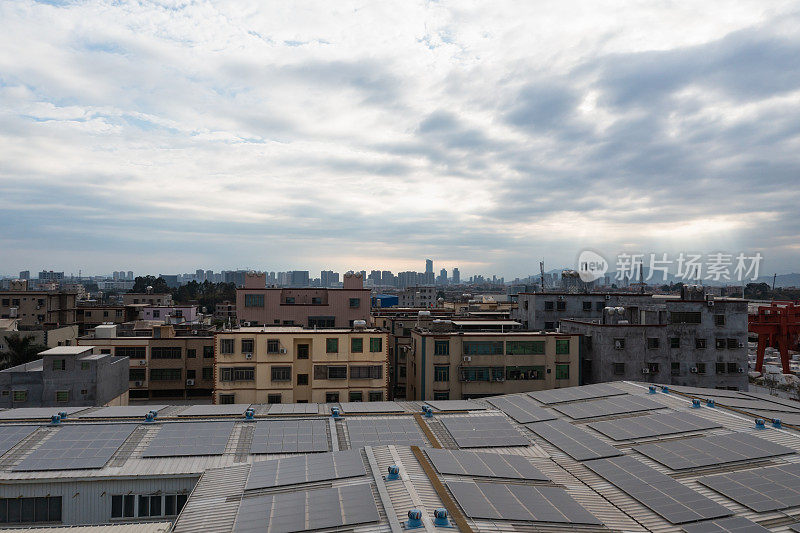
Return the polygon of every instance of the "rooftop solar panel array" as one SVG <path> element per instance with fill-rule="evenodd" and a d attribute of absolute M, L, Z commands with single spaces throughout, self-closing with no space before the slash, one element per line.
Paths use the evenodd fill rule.
<path fill-rule="evenodd" d="M 660 409 L 665 408 L 663 404 L 642 396 L 625 395 L 623 396 L 553 406 L 552 408 L 571 418 L 576 420 L 624 414 Z"/>
<path fill-rule="evenodd" d="M 606 383 L 597 384 L 532 392 L 528 393 L 528 395 L 540 402 L 546 404 L 555 404 L 579 400 L 593 399 L 598 398 L 621 395 L 625 395 L 626 393 L 613 385 Z"/>
<path fill-rule="evenodd" d="M 61 412 L 65 412 L 69 415 L 89 409 L 86 407 L 30 407 L 28 408 L 16 408 L 0 411 L 0 420 L 6 420 L 43 419 L 49 419 L 53 416 Z"/>
<path fill-rule="evenodd" d="M 0 455 L 4 454 L 10 450 L 31 434 L 38 429 L 38 426 L 27 425 L 25 426 L 0 426 Z"/>
<path fill-rule="evenodd" d="M 220 455 L 224 453 L 229 438 L 234 426 L 234 422 L 175 422 L 163 424 L 158 433 L 144 452 L 142 457 L 169 457 L 203 455 Z"/>
<path fill-rule="evenodd" d="M 678 524 L 722 517 L 732 515 L 732 511 L 702 495 L 666 475 L 630 456 L 625 455 L 617 457 L 584 462 L 583 464 L 630 496 L 673 524 Z"/>
<path fill-rule="evenodd" d="M 522 424 L 556 419 L 558 416 L 554 411 L 542 408 L 525 396 L 501 396 L 488 398 L 485 400 L 495 407 L 508 415 L 516 421 Z"/>
<path fill-rule="evenodd" d="M 736 472 L 699 478 L 699 482 L 717 492 L 757 512 L 785 509 L 791 507 L 800 506 L 800 464 L 793 463 L 784 465 Z"/>
<path fill-rule="evenodd" d="M 485 416 L 455 417 L 443 417 L 441 421 L 460 448 L 490 447 L 527 446 L 531 444 L 517 429 L 502 416 L 498 415 L 487 415 Z"/>
<path fill-rule="evenodd" d="M 369 484 L 359 484 L 335 488 L 290 492 L 243 498 L 240 504 L 233 531 L 240 533 L 257 532 L 276 533 L 288 533 L 374 522 L 379 521 L 379 514 Z"/>
<path fill-rule="evenodd" d="M 366 446 L 389 445 L 389 444 L 406 445 L 427 446 L 428 442 L 414 419 L 409 417 L 395 417 L 388 419 L 349 418 L 345 421 L 349 436 L 351 448 L 358 448 Z"/>
<path fill-rule="evenodd" d="M 684 532 L 689 533 L 756 533 L 769 532 L 770 530 L 744 517 L 735 516 L 731 517 L 685 525 L 682 528 Z"/>
<path fill-rule="evenodd" d="M 532 465 L 528 459 L 522 456 L 514 455 L 475 452 L 463 450 L 426 449 L 426 453 L 437 471 L 442 474 L 511 479 L 519 479 L 543 481 L 549 481 L 548 477 Z"/>
<path fill-rule="evenodd" d="M 366 475 L 360 452 L 356 450 L 349 450 L 331 453 L 303 455 L 272 460 L 255 462 L 251 467 L 245 490 L 267 488 Z"/>
<path fill-rule="evenodd" d="M 18 471 L 60 470 L 75 469 L 87 469 L 102 468 L 136 428 L 137 424 L 92 424 L 91 426 L 83 425 L 70 425 L 61 427 L 12 470 Z"/>
<path fill-rule="evenodd" d="M 373 402 L 341 402 L 340 405 L 343 413 L 347 414 L 362 413 L 377 413 L 400 412 L 404 412 L 406 411 L 399 403 L 388 401 L 377 401 Z"/>
<path fill-rule="evenodd" d="M 486 408 L 474 402 L 466 400 L 434 400 L 424 402 L 438 411 L 460 411 L 483 410 Z"/>
<path fill-rule="evenodd" d="M 244 415 L 244 413 L 250 406 L 250 404 L 213 404 L 211 405 L 194 405 L 180 412 L 177 416 L 181 417 L 188 416 L 221 416 Z"/>
<path fill-rule="evenodd" d="M 294 404 L 273 404 L 269 406 L 268 415 L 315 415 L 319 413 L 319 404 L 313 403 L 296 403 Z"/>
<path fill-rule="evenodd" d="M 738 391 L 734 391 L 722 389 L 713 389 L 703 388 L 684 386 L 670 385 L 669 390 L 693 396 L 696 396 L 705 399 L 711 397 L 718 397 L 741 398 L 742 394 Z"/>
<path fill-rule="evenodd" d="M 617 456 L 623 454 L 620 450 L 596 437 L 592 436 L 582 429 L 562 420 L 554 420 L 525 425 L 529 429 L 545 440 L 571 457 L 579 461 Z"/>
<path fill-rule="evenodd" d="M 751 411 L 757 409 L 772 411 L 779 413 L 785 413 L 800 414 L 800 408 L 794 406 L 781 404 L 754 398 L 718 398 L 714 401 L 721 406 L 729 407 Z"/>
<path fill-rule="evenodd" d="M 588 524 L 599 525 L 600 521 L 570 497 L 564 489 L 556 487 L 494 483 L 448 482 L 447 485 L 466 515 L 472 518 L 570 524 Z"/>
<path fill-rule="evenodd" d="M 272 420 L 258 421 L 255 425 L 251 448 L 251 453 L 261 454 L 282 453 L 318 452 L 328 451 L 329 447 L 327 431 L 328 424 L 326 420 L 318 419 L 304 420 Z"/>
<path fill-rule="evenodd" d="M 79 414 L 78 418 L 132 418 L 137 417 L 144 418 L 146 414 L 153 410 L 157 412 L 169 406 L 165 405 L 150 405 L 130 406 L 112 406 L 106 407 L 84 414 Z"/>
<path fill-rule="evenodd" d="M 796 523 L 789 526 L 789 530 L 800 533 L 800 523 Z"/>
<path fill-rule="evenodd" d="M 656 413 L 656 414 L 612 420 L 601 421 L 589 423 L 588 426 L 616 441 L 636 439 L 719 428 L 720 424 L 686 412 L 671 412 Z"/>
<path fill-rule="evenodd" d="M 638 445 L 633 449 L 674 470 L 679 470 L 763 458 L 792 453 L 792 449 L 746 433 L 734 433 L 727 435 L 707 436 Z"/>

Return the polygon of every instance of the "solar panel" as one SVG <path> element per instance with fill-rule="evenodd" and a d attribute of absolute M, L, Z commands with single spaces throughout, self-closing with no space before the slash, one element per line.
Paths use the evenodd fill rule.
<path fill-rule="evenodd" d="M 328 424 L 326 420 L 317 419 L 313 420 L 305 420 L 272 420 L 260 421 L 256 423 L 251 446 L 251 453 L 259 454 L 282 453 L 318 452 L 329 451 L 328 435 L 327 430 Z"/>
<path fill-rule="evenodd" d="M 136 428 L 138 424 L 93 424 L 62 426 L 19 464 L 12 469 L 16 471 L 61 470 L 74 469 L 87 469 L 102 468 Z"/>
<path fill-rule="evenodd" d="M 790 524 L 789 528 L 792 532 L 793 531 L 800 533 L 800 523 L 796 523 L 791 525 Z"/>
<path fill-rule="evenodd" d="M 486 408 L 474 402 L 466 400 L 433 400 L 424 402 L 439 411 L 460 411 L 483 410 Z"/>
<path fill-rule="evenodd" d="M 125 417 L 134 418 L 138 417 L 143 418 L 149 411 L 154 410 L 157 412 L 169 406 L 165 405 L 143 405 L 132 406 L 112 406 L 106 407 L 84 414 L 80 414 L 78 418 L 121 418 Z"/>
<path fill-rule="evenodd" d="M 732 515 L 732 511 L 715 502 L 631 456 L 623 456 L 584 462 L 583 464 L 645 506 L 672 523 L 678 524 Z"/>
<path fill-rule="evenodd" d="M 143 454 L 143 457 L 169 457 L 203 455 L 220 455 L 224 453 L 230 435 L 234 426 L 234 422 L 177 422 L 164 424 Z"/>
<path fill-rule="evenodd" d="M 794 406 L 781 404 L 769 401 L 753 398 L 716 398 L 715 403 L 724 406 L 750 411 L 758 409 L 785 413 L 800 414 L 800 408 Z"/>
<path fill-rule="evenodd" d="M 736 398 L 741 398 L 743 393 L 736 391 L 721 389 L 713 389 L 684 386 L 669 385 L 669 390 L 693 396 L 696 396 L 704 399 L 711 398 L 719 398 L 723 397 Z"/>
<path fill-rule="evenodd" d="M 243 415 L 246 410 L 250 407 L 250 404 L 214 404 L 210 405 L 194 405 L 177 414 L 178 417 L 191 416 L 208 416 Z"/>
<path fill-rule="evenodd" d="M 0 426 L 0 456 L 7 452 L 39 428 L 37 426 Z"/>
<path fill-rule="evenodd" d="M 319 414 L 319 404 L 313 403 L 297 403 L 293 404 L 273 404 L 269 406 L 268 415 L 283 415 L 287 414 L 296 415 L 314 415 Z"/>
<path fill-rule="evenodd" d="M 722 427 L 720 424 L 686 412 L 664 412 L 649 415 L 589 423 L 588 426 L 617 441 L 635 439 L 703 430 Z"/>
<path fill-rule="evenodd" d="M 31 407 L 27 408 L 16 408 L 0 411 L 0 420 L 45 419 L 49 419 L 53 416 L 61 412 L 65 412 L 69 415 L 89 409 L 87 407 Z"/>
<path fill-rule="evenodd" d="M 663 404 L 642 396 L 625 395 L 625 396 L 553 406 L 554 409 L 573 419 L 584 419 L 630 413 L 652 410 L 666 408 Z"/>
<path fill-rule="evenodd" d="M 626 393 L 610 384 L 604 383 L 597 384 L 532 392 L 528 393 L 528 395 L 540 402 L 546 404 L 554 404 L 578 400 L 582 400 L 606 397 L 610 396 L 625 395 Z"/>
<path fill-rule="evenodd" d="M 559 417 L 553 411 L 540 407 L 527 397 L 523 396 L 499 396 L 485 399 L 495 407 L 508 415 L 519 423 L 526 423 L 553 420 Z"/>
<path fill-rule="evenodd" d="M 426 449 L 426 453 L 437 471 L 442 474 L 449 474 L 482 477 L 549 481 L 548 477 L 536 468 L 524 456 L 501 454 L 474 452 L 462 450 Z"/>
<path fill-rule="evenodd" d="M 333 488 L 290 492 L 243 498 L 240 503 L 233 531 L 240 533 L 255 532 L 278 533 L 288 533 L 374 522 L 379 521 L 379 513 L 370 487 L 367 483 Z"/>
<path fill-rule="evenodd" d="M 783 398 L 774 396 L 767 394 L 747 391 L 739 393 L 744 396 L 766 401 L 771 403 L 775 403 L 792 408 L 796 410 L 800 411 L 800 402 L 789 398 Z"/>
<path fill-rule="evenodd" d="M 405 417 L 394 417 L 389 419 L 378 419 L 352 418 L 345 420 L 349 436 L 351 448 L 358 448 L 368 446 L 387 445 L 391 444 L 409 446 L 429 446 L 422 431 L 413 418 Z"/>
<path fill-rule="evenodd" d="M 253 463 L 251 467 L 245 490 L 260 489 L 342 478 L 356 477 L 366 475 L 360 452 L 356 450 L 348 450 L 338 452 L 297 456 Z"/>
<path fill-rule="evenodd" d="M 574 459 L 580 461 L 622 455 L 621 451 L 598 438 L 591 435 L 582 429 L 562 420 L 554 420 L 525 425 L 532 431 Z"/>
<path fill-rule="evenodd" d="M 752 533 L 769 532 L 770 530 L 744 517 L 734 516 L 735 517 L 723 518 L 716 520 L 684 525 L 681 529 L 687 533 Z"/>
<path fill-rule="evenodd" d="M 575 501 L 564 489 L 556 487 L 492 483 L 458 482 L 448 482 L 447 485 L 466 515 L 473 518 L 538 522 L 599 525 L 600 521 Z"/>
<path fill-rule="evenodd" d="M 455 417 L 446 417 L 440 418 L 443 424 L 454 439 L 460 448 L 487 447 L 526 446 L 532 444 L 513 425 L 500 415 L 489 415 L 485 416 Z"/>
<path fill-rule="evenodd" d="M 800 505 L 800 464 L 794 463 L 772 467 L 762 468 L 699 478 L 699 482 L 717 492 L 757 512 L 769 511 L 783 509 Z"/>
<path fill-rule="evenodd" d="M 395 402 L 385 401 L 376 401 L 374 402 L 341 402 L 340 405 L 343 413 L 349 414 L 360 413 L 376 413 L 399 412 L 405 412 L 406 410 L 399 404 Z"/>
<path fill-rule="evenodd" d="M 761 458 L 793 453 L 793 449 L 744 433 L 734 433 L 732 434 L 690 438 L 663 442 L 643 444 L 634 447 L 635 450 L 674 470 L 679 470 Z"/>

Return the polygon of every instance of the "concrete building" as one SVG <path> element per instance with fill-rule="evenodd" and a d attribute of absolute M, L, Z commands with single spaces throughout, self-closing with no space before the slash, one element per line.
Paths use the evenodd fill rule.
<path fill-rule="evenodd" d="M 561 319 L 561 333 L 579 334 L 584 336 L 582 355 L 583 381 L 589 383 L 634 379 L 645 381 L 701 387 L 748 390 L 747 319 L 747 301 L 739 299 L 705 297 L 703 290 L 686 288 L 680 299 L 654 297 L 646 304 L 640 298 L 634 307 L 607 307 L 599 321 Z"/>
<path fill-rule="evenodd" d="M 405 288 L 399 295 L 399 307 L 404 308 L 432 308 L 437 307 L 436 288 L 432 286 L 415 286 Z"/>
<path fill-rule="evenodd" d="M 237 323 L 236 304 L 226 300 L 224 302 L 216 304 L 214 312 L 214 319 L 228 321 L 229 319 L 233 325 Z"/>
<path fill-rule="evenodd" d="M 92 329 L 103 324 L 121 324 L 139 319 L 141 310 L 145 304 L 125 305 L 99 305 L 94 302 L 86 302 L 77 307 L 76 312 L 76 321 L 79 327 L 79 335 L 85 335 Z"/>
<path fill-rule="evenodd" d="M 620 292 L 614 293 L 578 293 L 556 292 L 548 292 L 528 293 L 522 292 L 517 295 L 517 307 L 512 310 L 511 318 L 522 323 L 524 329 L 532 331 L 556 331 L 561 319 L 569 318 L 589 321 L 602 319 L 604 308 L 622 306 L 635 307 L 637 301 L 648 302 L 652 301 L 652 295 Z"/>
<path fill-rule="evenodd" d="M 579 385 L 580 377 L 579 336 L 533 332 L 465 332 L 443 331 L 434 323 L 430 329 L 414 329 L 411 333 L 411 348 L 407 355 L 406 400 L 452 400 L 476 398 L 495 395 L 544 390 Z"/>
<path fill-rule="evenodd" d="M 76 320 L 76 306 L 77 296 L 76 292 L 56 291 L 39 291 L 27 290 L 27 282 L 18 280 L 11 284 L 12 289 L 7 291 L 0 291 L 0 318 L 18 318 L 20 327 L 31 327 L 44 328 L 62 325 L 74 324 Z"/>
<path fill-rule="evenodd" d="M 42 359 L 0 371 L 0 407 L 6 408 L 17 407 L 98 406 L 107 405 L 128 405 L 128 382 L 127 378 L 129 363 L 127 358 L 95 353 L 93 347 L 63 346 L 49 349 L 40 353 Z"/>
<path fill-rule="evenodd" d="M 172 295 L 169 293 L 126 293 L 122 295 L 123 297 L 123 304 L 126 305 L 138 304 L 161 305 L 171 306 L 173 303 Z"/>
<path fill-rule="evenodd" d="M 244 327 L 240 329 L 218 333 L 215 338 L 216 363 L 214 396 L 216 403 L 324 403 L 352 401 L 382 401 L 387 399 L 387 352 L 388 338 L 386 333 L 373 329 L 306 329 L 299 327 L 258 328 Z"/>
<path fill-rule="evenodd" d="M 265 274 L 248 274 L 245 281 L 245 287 L 237 290 L 236 306 L 239 323 L 254 326 L 292 325 L 323 328 L 334 328 L 352 327 L 355 321 L 363 320 L 370 325 L 370 290 L 363 288 L 363 279 L 360 274 L 345 274 L 343 289 L 315 288 L 265 288 Z"/>
<path fill-rule="evenodd" d="M 151 321 L 159 321 L 171 324 L 179 324 L 183 323 L 190 324 L 194 324 L 198 322 L 200 315 L 197 306 L 193 305 L 160 305 L 152 306 L 148 305 L 141 308 L 140 319 Z"/>
<path fill-rule="evenodd" d="M 168 398 L 181 399 L 207 398 L 211 396 L 214 384 L 213 372 L 214 364 L 214 340 L 212 331 L 196 330 L 178 330 L 172 325 L 157 325 L 149 327 L 149 335 L 141 335 L 148 332 L 135 331 L 128 334 L 116 325 L 100 325 L 91 334 L 78 338 L 78 346 L 92 346 L 102 353 L 128 357 L 131 361 L 128 376 L 131 400 L 148 400 Z"/>

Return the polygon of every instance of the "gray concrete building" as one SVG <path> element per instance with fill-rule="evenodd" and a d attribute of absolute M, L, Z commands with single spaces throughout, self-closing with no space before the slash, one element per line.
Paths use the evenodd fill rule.
<path fill-rule="evenodd" d="M 407 287 L 403 292 L 399 294 L 399 307 L 404 308 L 431 308 L 437 306 L 436 295 L 436 288 L 432 286 L 414 286 L 412 287 Z"/>
<path fill-rule="evenodd" d="M 637 306 L 637 302 L 651 302 L 654 296 L 648 294 L 641 294 L 626 292 L 592 293 L 544 292 L 522 292 L 517 295 L 517 308 L 512 310 L 511 318 L 522 323 L 524 329 L 535 331 L 554 331 L 558 329 L 560 320 L 568 318 L 588 321 L 602 319 L 604 308 L 611 307 L 624 306 L 628 308 L 633 308 Z"/>
<path fill-rule="evenodd" d="M 118 357 L 107 354 L 96 354 L 91 346 L 60 346 L 41 352 L 41 359 L 0 371 L 0 408 L 78 406 L 128 405 L 128 384 L 129 362 L 128 357 Z"/>

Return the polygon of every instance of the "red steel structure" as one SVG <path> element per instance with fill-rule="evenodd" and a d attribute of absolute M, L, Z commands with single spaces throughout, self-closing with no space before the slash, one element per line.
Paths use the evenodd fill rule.
<path fill-rule="evenodd" d="M 790 373 L 788 350 L 797 346 L 800 335 L 800 302 L 776 301 L 767 306 L 759 306 L 757 314 L 751 314 L 748 318 L 748 328 L 749 332 L 758 334 L 756 371 L 762 372 L 765 350 L 767 346 L 779 348 L 784 375 Z"/>

